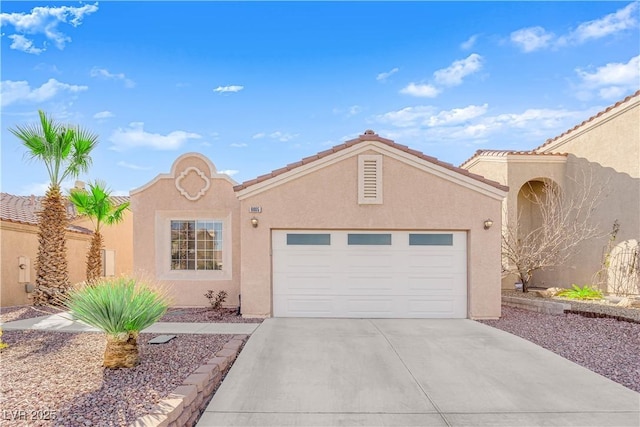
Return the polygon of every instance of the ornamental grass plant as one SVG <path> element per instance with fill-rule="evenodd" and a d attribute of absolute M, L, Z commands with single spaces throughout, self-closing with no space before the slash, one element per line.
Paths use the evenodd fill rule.
<path fill-rule="evenodd" d="M 105 332 L 107 336 L 107 345 L 105 350 L 103 367 L 112 368 L 126 368 L 135 366 L 138 362 L 139 358 L 137 339 L 139 332 L 152 325 L 164 315 L 169 306 L 169 300 L 167 292 L 163 289 L 152 285 L 148 282 L 128 277 L 118 277 L 99 280 L 79 287 L 70 291 L 64 299 L 63 304 L 77 320 L 84 322 Z"/>

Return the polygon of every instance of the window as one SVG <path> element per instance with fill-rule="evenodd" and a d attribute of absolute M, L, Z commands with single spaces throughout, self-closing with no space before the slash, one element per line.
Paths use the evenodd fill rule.
<path fill-rule="evenodd" d="M 409 234 L 409 244 L 412 246 L 453 246 L 453 234 Z"/>
<path fill-rule="evenodd" d="M 287 233 L 287 245 L 330 245 L 330 234 L 297 234 Z"/>
<path fill-rule="evenodd" d="M 392 239 L 391 234 L 348 234 L 348 245 L 391 245 Z"/>
<path fill-rule="evenodd" d="M 223 225 L 222 221 L 206 220 L 171 220 L 171 270 L 223 270 L 223 265 L 222 261 L 223 259 Z"/>

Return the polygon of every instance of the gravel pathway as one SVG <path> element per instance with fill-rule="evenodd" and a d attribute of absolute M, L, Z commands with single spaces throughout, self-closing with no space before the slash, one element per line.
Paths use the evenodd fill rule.
<path fill-rule="evenodd" d="M 484 320 L 480 322 L 526 339 L 635 391 L 640 392 L 640 324 L 604 318 L 590 318 L 574 314 L 567 314 L 563 316 L 548 315 L 506 306 L 502 306 L 502 318 L 498 320 Z"/>
<path fill-rule="evenodd" d="M 146 413 L 160 400 L 181 384 L 183 380 L 222 347 L 230 337 L 225 335 L 179 335 L 167 344 L 151 345 L 146 342 L 158 334 L 141 334 L 138 340 L 141 362 L 136 368 L 112 370 L 101 367 L 106 340 L 104 334 L 92 333 L 77 334 L 46 331 L 6 331 L 1 338 L 11 346 L 0 353 L 1 372 L 0 397 L 1 416 L 0 426 L 55 426 L 76 427 L 95 426 L 106 427 L 127 425 Z"/>

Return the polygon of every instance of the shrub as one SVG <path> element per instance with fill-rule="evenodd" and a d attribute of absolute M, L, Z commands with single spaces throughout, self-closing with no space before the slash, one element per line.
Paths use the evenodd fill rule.
<path fill-rule="evenodd" d="M 215 296 L 213 290 L 209 290 L 203 295 L 208 299 L 211 306 L 213 310 L 218 310 L 222 307 L 222 303 L 224 303 L 228 295 L 226 291 L 224 290 L 219 291 Z"/>
<path fill-rule="evenodd" d="M 63 300 L 63 304 L 75 318 L 99 329 L 107 334 L 107 346 L 105 353 L 103 366 L 113 368 L 136 366 L 138 360 L 137 337 L 140 331 L 153 324 L 164 315 L 169 305 L 168 296 L 164 290 L 153 287 L 148 283 L 131 278 L 121 277 L 120 278 L 104 279 L 72 290 Z"/>
<path fill-rule="evenodd" d="M 581 288 L 573 283 L 572 289 L 567 289 L 560 292 L 556 295 L 559 296 L 564 297 L 572 299 L 589 300 L 596 300 L 604 298 L 602 292 L 588 285 L 585 285 Z"/>
<path fill-rule="evenodd" d="M 0 327 L 0 350 L 1 350 L 8 347 L 9 345 L 6 343 L 2 342 L 2 330 Z"/>

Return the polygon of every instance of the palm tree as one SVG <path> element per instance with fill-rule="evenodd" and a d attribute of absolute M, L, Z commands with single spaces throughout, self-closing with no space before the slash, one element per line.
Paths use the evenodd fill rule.
<path fill-rule="evenodd" d="M 78 213 L 88 216 L 92 221 L 94 228 L 94 232 L 89 251 L 87 255 L 87 268 L 86 273 L 88 282 L 93 282 L 101 276 L 102 266 L 102 261 L 101 252 L 103 245 L 103 239 L 100 231 L 102 225 L 112 225 L 121 222 L 124 218 L 124 212 L 129 206 L 129 201 L 117 206 L 113 204 L 110 193 L 103 181 L 96 180 L 94 183 L 89 183 L 89 191 L 82 189 L 72 189 L 69 198 L 74 205 L 76 206 Z"/>
<path fill-rule="evenodd" d="M 9 130 L 20 140 L 27 150 L 25 157 L 44 163 L 48 173 L 50 181 L 40 212 L 38 213 L 39 241 L 38 255 L 36 261 L 36 289 L 34 293 L 34 305 L 42 305 L 54 302 L 56 294 L 66 292 L 70 286 L 66 253 L 66 231 L 69 221 L 60 187 L 63 180 L 69 177 L 75 178 L 82 172 L 86 172 L 91 164 L 90 153 L 97 144 L 98 136 L 78 126 L 60 124 L 39 109 L 39 123 L 21 126 Z"/>

